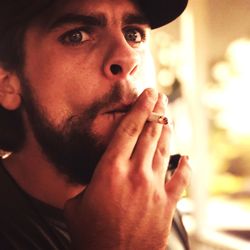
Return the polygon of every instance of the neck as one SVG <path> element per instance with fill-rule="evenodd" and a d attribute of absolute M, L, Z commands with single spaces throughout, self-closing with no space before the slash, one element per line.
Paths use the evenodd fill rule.
<path fill-rule="evenodd" d="M 44 202 L 52 206 L 59 208 L 63 208 L 66 201 L 72 198 L 84 190 L 86 187 L 79 184 L 74 184 L 69 182 L 66 176 L 60 174 L 54 166 L 46 160 L 37 145 L 34 148 L 34 144 L 31 148 L 26 147 L 19 153 L 13 154 L 3 161 L 3 163 L 6 169 L 15 180 L 20 187 L 30 195 L 35 198 Z"/>

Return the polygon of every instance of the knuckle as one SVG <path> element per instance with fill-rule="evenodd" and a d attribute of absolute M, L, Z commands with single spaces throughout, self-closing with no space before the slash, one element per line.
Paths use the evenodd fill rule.
<path fill-rule="evenodd" d="M 131 176 L 131 180 L 133 184 L 137 187 L 141 187 L 145 189 L 146 190 L 151 184 L 152 183 L 150 175 L 147 172 L 147 171 L 140 169 L 142 170 L 137 171 L 136 173 L 132 173 Z"/>
<path fill-rule="evenodd" d="M 139 106 L 137 107 L 140 109 L 145 112 L 146 111 L 150 112 L 152 109 L 154 105 L 158 98 L 158 92 L 153 89 L 146 89 L 144 92 L 144 96 L 143 101 L 141 101 Z"/>
<path fill-rule="evenodd" d="M 116 177 L 120 177 L 124 175 L 124 169 L 123 165 L 118 158 L 117 159 L 113 159 L 112 162 L 109 167 L 110 168 L 111 176 L 114 177 L 112 176 Z"/>
<path fill-rule="evenodd" d="M 102 176 L 106 179 L 111 179 L 118 178 L 116 179 L 122 178 L 122 177 L 124 174 L 124 164 L 118 157 L 114 157 L 110 156 L 105 158 L 105 162 L 103 162 L 103 168 L 101 172 Z"/>
<path fill-rule="evenodd" d="M 113 168 L 112 173 L 112 177 L 116 179 L 117 180 L 123 179 L 125 175 L 124 169 L 120 166 L 115 166 L 117 167 Z"/>
<path fill-rule="evenodd" d="M 145 90 L 145 94 L 147 98 L 153 100 L 153 101 L 157 99 L 158 95 L 157 91 L 155 89 L 149 88 Z"/>
<path fill-rule="evenodd" d="M 157 135 L 158 137 L 159 131 L 157 127 L 153 125 L 152 127 L 151 124 L 147 127 L 147 135 L 151 138 L 155 138 Z"/>
<path fill-rule="evenodd" d="M 169 151 L 166 146 L 158 146 L 157 150 L 157 154 L 160 156 L 165 157 L 168 155 Z"/>
<path fill-rule="evenodd" d="M 135 136 L 138 132 L 139 131 L 139 127 L 137 123 L 133 121 L 132 120 L 128 126 L 127 124 L 122 126 L 121 128 L 121 132 L 126 134 L 131 137 Z"/>
<path fill-rule="evenodd" d="M 160 202 L 165 201 L 166 196 L 165 193 L 161 192 L 157 190 L 156 190 L 153 195 L 153 200 L 155 204 L 162 203 Z"/>
<path fill-rule="evenodd" d="M 144 102 L 139 105 L 138 108 L 139 111 L 144 113 L 147 112 L 145 113 L 150 113 L 153 107 L 152 103 L 151 102 L 147 100 L 147 101 Z"/>

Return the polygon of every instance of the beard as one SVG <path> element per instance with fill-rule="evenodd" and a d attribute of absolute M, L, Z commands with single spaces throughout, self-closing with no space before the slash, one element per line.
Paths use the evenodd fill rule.
<path fill-rule="evenodd" d="M 28 79 L 21 75 L 20 78 L 22 84 L 23 98 L 23 105 L 28 117 L 29 122 L 35 138 L 40 146 L 43 153 L 47 159 L 59 172 L 67 177 L 70 182 L 85 185 L 90 182 L 96 167 L 106 149 L 107 145 L 102 138 L 91 131 L 92 124 L 96 117 L 102 109 L 120 101 L 124 95 L 124 91 L 120 84 L 115 84 L 110 92 L 99 100 L 94 102 L 80 114 L 72 114 L 68 117 L 58 126 L 53 125 L 49 120 L 46 115 L 45 109 L 38 102 L 34 92 L 32 89 Z M 129 95 L 131 100 L 135 101 L 138 95 L 134 89 Z"/>

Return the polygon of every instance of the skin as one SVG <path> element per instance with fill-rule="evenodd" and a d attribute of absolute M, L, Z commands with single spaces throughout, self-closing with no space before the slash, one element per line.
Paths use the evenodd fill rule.
<path fill-rule="evenodd" d="M 145 122 L 152 111 L 162 113 L 166 110 L 167 101 L 165 96 L 148 87 L 152 87 L 152 60 L 149 48 L 149 26 L 145 23 L 128 23 L 124 18 L 128 13 L 135 15 L 140 14 L 135 5 L 129 1 L 107 0 L 73 0 L 66 4 L 50 19 L 45 22 L 38 18 L 27 30 L 25 38 L 25 59 L 24 74 L 28 79 L 37 101 L 43 109 L 48 120 L 55 126 L 60 126 L 68 117 L 85 110 L 95 102 L 104 97 L 117 85 L 123 94 L 121 100 L 101 108 L 89 126 L 89 131 L 102 143 L 107 147 L 86 190 L 84 185 L 71 183 L 47 160 L 34 136 L 25 109 L 23 113 L 27 134 L 27 138 L 24 148 L 18 153 L 7 159 L 4 163 L 10 173 L 24 190 L 33 196 L 53 206 L 64 208 L 72 239 L 73 246 L 78 249 L 98 249 L 165 249 L 176 203 L 189 182 L 190 171 L 186 157 L 182 157 L 175 173 L 171 180 L 165 184 L 165 176 L 169 155 L 171 128 L 167 125 Z M 17 108 L 21 105 L 22 87 L 17 74 L 0 69 L 0 104 L 8 110 Z M 83 15 L 101 15 L 105 21 L 91 28 L 92 32 L 81 32 L 83 40 L 76 44 L 69 43 L 68 31 L 81 27 L 82 23 L 77 22 L 55 25 L 56 20 L 68 12 Z M 140 40 L 133 41 L 127 38 L 128 30 L 132 26 Z M 128 103 L 131 107 L 129 112 L 121 111 Z M 119 66 L 119 71 L 114 73 L 113 65 Z M 140 39 L 145 33 L 147 38 Z M 36 165 L 36 171 L 31 167 Z"/>

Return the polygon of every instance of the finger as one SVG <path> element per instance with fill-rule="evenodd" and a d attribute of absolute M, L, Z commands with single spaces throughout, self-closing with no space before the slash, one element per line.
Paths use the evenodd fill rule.
<path fill-rule="evenodd" d="M 182 194 L 185 189 L 189 185 L 191 177 L 191 169 L 188 162 L 188 157 L 186 156 L 182 156 L 179 161 L 178 166 L 170 180 L 165 184 L 166 192 L 169 199 L 175 204 L 176 204 L 179 199 L 180 199 Z"/>
<path fill-rule="evenodd" d="M 157 148 L 158 141 L 160 137 L 163 125 L 159 124 L 156 122 L 147 122 L 144 127 L 142 132 L 140 135 L 131 159 L 132 159 L 132 161 L 137 163 L 137 166 L 152 166 L 152 163 L 156 148 Z M 164 114 L 165 112 L 165 108 L 167 101 L 165 95 L 159 93 L 158 98 L 158 100 L 155 106 L 153 111 L 157 113 Z M 146 163 L 148 164 L 143 164 Z"/>
<path fill-rule="evenodd" d="M 171 127 L 168 125 L 164 125 L 162 130 L 161 135 L 158 141 L 157 147 L 154 155 L 153 164 L 153 168 L 155 171 L 159 171 L 159 172 L 162 176 L 164 180 L 165 178 L 165 174 L 167 170 L 170 154 L 171 134 Z"/>
<path fill-rule="evenodd" d="M 134 106 L 121 122 L 115 133 L 113 138 L 110 143 L 106 151 L 105 156 L 109 157 L 116 157 L 120 156 L 124 159 L 130 159 L 131 156 L 137 141 L 142 131 L 146 121 L 150 113 L 152 112 L 158 97 L 158 95 L 156 91 L 152 89 L 145 89 L 139 97 Z"/>

